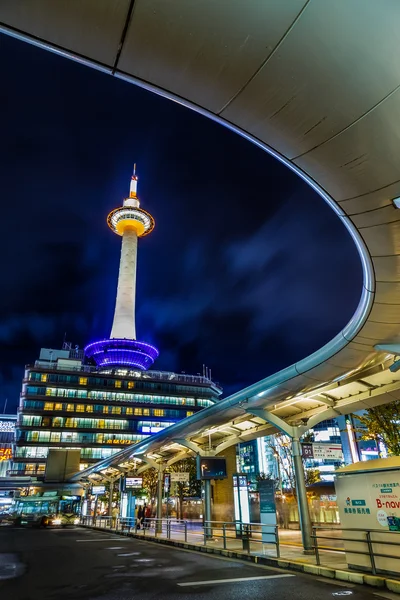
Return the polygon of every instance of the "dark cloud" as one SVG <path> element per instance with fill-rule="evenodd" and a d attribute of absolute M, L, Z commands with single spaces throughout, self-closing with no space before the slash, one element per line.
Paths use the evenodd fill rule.
<path fill-rule="evenodd" d="M 356 251 L 344 227 L 320 198 L 281 164 L 226 129 L 182 107 L 117 80 L 3 36 L 0 40 L 2 79 L 0 106 L 3 122 L 0 148 L 2 205 L 0 327 L 0 409 L 5 396 L 16 407 L 24 364 L 35 360 L 41 346 L 60 347 L 65 333 L 72 342 L 82 344 L 110 334 L 121 242 L 107 228 L 106 215 L 127 193 L 132 162 L 138 163 L 141 204 L 156 217 L 156 230 L 139 244 L 137 311 L 138 338 L 155 343 L 161 349 L 156 368 L 198 373 L 206 363 L 228 393 L 249 384 L 311 353 L 342 329 L 356 307 L 361 287 L 361 271 Z"/>

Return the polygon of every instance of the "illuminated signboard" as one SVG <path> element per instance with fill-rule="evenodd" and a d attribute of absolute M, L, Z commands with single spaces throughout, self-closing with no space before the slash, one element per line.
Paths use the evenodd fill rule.
<path fill-rule="evenodd" d="M 226 459 L 221 457 L 203 457 L 197 456 L 197 479 L 223 479 L 227 477 L 226 466 Z"/>
<path fill-rule="evenodd" d="M 0 462 L 3 461 L 13 460 L 12 459 L 12 449 L 10 448 L 0 448 Z"/>
<path fill-rule="evenodd" d="M 14 433 L 16 425 L 15 426 L 15 421 L 11 420 L 1 420 L 0 418 L 0 432 L 10 433 Z"/>
<path fill-rule="evenodd" d="M 93 485 L 92 488 L 92 494 L 95 495 L 103 495 L 105 492 L 105 485 Z"/>
<path fill-rule="evenodd" d="M 126 477 L 125 480 L 125 489 L 131 489 L 138 488 L 138 489 L 142 488 L 143 478 L 141 477 Z"/>

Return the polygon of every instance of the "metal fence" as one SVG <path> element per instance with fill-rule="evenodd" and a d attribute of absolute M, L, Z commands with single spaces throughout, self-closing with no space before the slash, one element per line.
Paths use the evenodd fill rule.
<path fill-rule="evenodd" d="M 374 576 L 378 572 L 390 572 L 396 574 L 400 574 L 400 549 L 397 554 L 394 551 L 396 546 L 400 548 L 400 532 L 374 529 L 346 528 L 341 529 L 342 534 L 340 538 L 328 534 L 334 530 L 324 527 L 313 527 L 312 539 L 314 540 L 314 546 L 316 561 L 316 565 L 322 565 L 321 558 L 321 554 L 325 551 L 331 552 L 332 548 L 322 544 L 327 543 L 323 540 L 330 542 L 340 540 L 344 546 L 342 552 L 346 552 L 348 562 L 352 555 L 369 556 L 369 565 L 358 565 L 358 570 L 370 570 Z M 383 568 L 377 568 L 377 558 L 396 561 L 398 565 L 395 571 Z M 387 551 L 382 552 L 381 548 Z"/>
<path fill-rule="evenodd" d="M 137 519 L 131 518 L 115 518 L 107 516 L 86 516 L 81 519 L 82 524 L 116 531 L 128 534 L 132 532 L 144 537 L 149 536 L 160 537 L 205 545 L 221 546 L 224 550 L 229 549 L 229 542 L 235 541 L 239 547 L 234 548 L 248 553 L 260 551 L 266 546 L 274 548 L 276 557 L 280 558 L 280 547 L 278 531 L 278 526 L 268 525 L 257 523 L 248 523 L 213 521 L 205 521 L 203 525 L 199 523 L 185 520 L 148 518 L 144 520 L 142 524 L 138 523 Z"/>

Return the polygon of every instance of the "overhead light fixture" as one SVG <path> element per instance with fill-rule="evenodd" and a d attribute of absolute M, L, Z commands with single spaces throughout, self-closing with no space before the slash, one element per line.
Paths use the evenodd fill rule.
<path fill-rule="evenodd" d="M 400 197 L 398 197 L 393 199 L 392 198 L 392 202 L 395 208 L 399 209 L 400 207 Z"/>

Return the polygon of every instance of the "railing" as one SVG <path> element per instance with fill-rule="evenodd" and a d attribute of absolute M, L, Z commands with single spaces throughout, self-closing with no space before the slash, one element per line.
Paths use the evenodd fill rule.
<path fill-rule="evenodd" d="M 224 550 L 228 549 L 229 541 L 239 545 L 235 550 L 242 550 L 248 553 L 255 552 L 263 552 L 264 546 L 275 546 L 275 556 L 280 559 L 280 547 L 278 531 L 278 526 L 255 523 L 246 523 L 215 521 L 204 521 L 204 526 L 196 522 L 184 520 L 147 518 L 140 526 L 135 518 L 118 518 L 106 516 L 86 516 L 81 519 L 81 524 L 118 531 L 128 534 L 132 532 L 145 537 L 151 535 L 155 537 L 178 540 L 217 547 L 221 545 Z"/>
<path fill-rule="evenodd" d="M 58 365 L 57 362 L 50 362 L 37 360 L 34 365 L 26 365 L 25 369 L 39 368 L 48 371 L 60 371 L 77 372 L 94 373 L 109 374 L 115 376 L 127 376 L 148 381 L 177 382 L 199 384 L 210 386 L 210 385 L 222 391 L 222 387 L 217 383 L 206 377 L 200 375 L 180 374 L 172 372 L 152 371 L 144 371 L 124 369 L 105 369 L 87 365 L 72 366 Z"/>
<path fill-rule="evenodd" d="M 332 529 L 324 527 L 313 527 L 312 537 L 314 541 L 315 556 L 317 565 L 321 565 L 321 552 L 326 551 L 332 551 L 332 549 L 321 545 L 322 540 L 332 541 L 332 540 L 344 542 L 345 546 L 342 551 L 349 555 L 361 555 L 369 557 L 370 567 L 372 574 L 386 570 L 390 571 L 390 569 L 377 569 L 376 560 L 378 558 L 390 559 L 400 561 L 400 554 L 400 550 L 397 556 L 387 553 L 383 553 L 375 546 L 392 547 L 400 547 L 400 532 L 374 529 L 344 528 L 340 531 L 345 534 L 339 537 L 330 535 L 329 533 Z M 350 544 L 363 545 L 356 549 L 348 545 Z M 393 540 L 381 539 L 387 536 L 393 537 Z M 328 532 L 327 535 L 319 535 L 319 532 Z M 400 570 L 400 562 L 399 563 L 398 570 Z M 348 537 L 353 533 L 355 535 Z"/>

